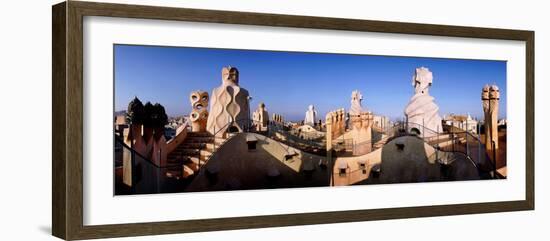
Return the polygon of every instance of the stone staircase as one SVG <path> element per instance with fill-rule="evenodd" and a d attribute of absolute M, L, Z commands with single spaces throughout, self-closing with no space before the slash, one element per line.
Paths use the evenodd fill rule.
<path fill-rule="evenodd" d="M 387 143 L 391 136 L 390 135 L 382 134 L 382 138 L 380 140 L 373 144 L 373 150 L 376 150 L 382 147 Z"/>
<path fill-rule="evenodd" d="M 384 129 L 376 125 L 372 125 L 372 129 L 377 132 L 384 133 L 385 131 Z"/>
<path fill-rule="evenodd" d="M 226 139 L 216 138 L 208 132 L 189 132 L 185 140 L 170 153 L 167 158 L 167 165 L 172 167 L 166 171 L 166 176 L 170 178 L 181 179 L 187 178 L 197 173 L 200 166 L 204 165 L 218 147 L 225 142 Z"/>

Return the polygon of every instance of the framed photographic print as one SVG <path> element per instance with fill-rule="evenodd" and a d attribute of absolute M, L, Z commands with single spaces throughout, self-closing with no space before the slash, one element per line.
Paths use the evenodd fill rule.
<path fill-rule="evenodd" d="M 530 31 L 314 17 L 68 1 L 53 6 L 53 221 L 53 235 L 65 239 L 83 239 L 389 219 L 526 210 L 534 210 L 534 32 Z"/>

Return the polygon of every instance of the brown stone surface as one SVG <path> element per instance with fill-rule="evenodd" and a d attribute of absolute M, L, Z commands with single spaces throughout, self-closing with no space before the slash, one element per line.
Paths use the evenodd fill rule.
<path fill-rule="evenodd" d="M 498 139 L 499 143 L 498 148 L 496 154 L 496 160 L 497 158 L 496 164 L 496 168 L 499 169 L 507 166 L 507 154 L 506 156 L 507 150 L 507 134 L 506 129 L 505 129 L 498 131 Z M 483 135 L 480 135 L 480 139 L 482 140 L 483 144 L 485 144 L 485 134 L 481 134 Z M 493 159 L 492 150 L 491 149 L 488 153 L 492 161 Z"/>
<path fill-rule="evenodd" d="M 247 133 L 239 133 L 227 141 L 223 146 L 219 148 L 215 154 L 202 169 L 202 170 L 184 190 L 187 191 L 243 190 L 250 189 L 280 188 L 324 186 L 329 186 L 329 171 L 318 166 L 318 163 L 326 157 L 313 155 L 285 145 L 262 135 Z M 248 150 L 246 140 L 248 135 L 253 135 L 257 140 L 256 150 Z M 296 154 L 290 159 L 285 161 L 285 156 L 291 154 Z M 209 174 L 207 170 L 215 170 L 216 174 Z"/>

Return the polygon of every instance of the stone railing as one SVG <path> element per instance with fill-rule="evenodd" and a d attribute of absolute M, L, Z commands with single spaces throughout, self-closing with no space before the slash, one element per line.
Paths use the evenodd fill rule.
<path fill-rule="evenodd" d="M 167 142 L 166 145 L 165 150 L 167 155 L 168 155 L 177 148 L 177 146 L 183 142 L 187 136 L 188 132 L 189 123 L 187 121 L 176 129 L 176 136 Z"/>

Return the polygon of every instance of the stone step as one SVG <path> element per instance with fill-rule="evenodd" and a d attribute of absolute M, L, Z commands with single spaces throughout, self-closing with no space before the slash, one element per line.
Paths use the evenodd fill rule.
<path fill-rule="evenodd" d="M 194 174 L 195 174 L 195 173 L 192 168 L 191 168 L 186 165 L 181 166 L 183 167 L 183 173 L 182 177 L 185 178 L 186 178 Z"/>
<path fill-rule="evenodd" d="M 194 157 L 199 155 L 199 151 L 201 156 L 207 155 L 211 155 L 213 152 L 213 150 L 211 150 L 204 148 L 206 149 L 182 149 L 176 150 L 172 153 L 177 156 L 183 156 Z"/>
<path fill-rule="evenodd" d="M 380 140 L 373 144 L 373 148 L 377 149 L 380 148 L 386 144 L 390 137 L 391 136 L 384 135 L 386 136 L 383 136 Z"/>
<path fill-rule="evenodd" d="M 200 151 L 200 157 L 201 165 L 212 156 L 216 149 L 225 143 L 227 139 L 219 137 L 215 137 L 206 132 L 190 132 L 188 136 L 184 141 L 184 142 L 177 146 L 175 150 L 170 153 L 167 158 L 169 163 L 173 164 L 177 164 L 189 162 L 195 163 L 198 167 L 199 161 L 199 149 Z"/>
<path fill-rule="evenodd" d="M 178 146 L 178 148 L 187 149 L 197 149 L 204 148 L 205 144 L 207 144 L 208 143 L 196 142 L 184 142 Z"/>
<path fill-rule="evenodd" d="M 185 143 L 212 143 L 216 141 L 214 137 L 187 137 L 184 142 Z"/>
<path fill-rule="evenodd" d="M 204 161 L 205 160 L 211 156 L 212 156 L 213 152 L 209 150 L 208 150 L 204 149 L 206 150 L 201 150 L 201 157 Z"/>
<path fill-rule="evenodd" d="M 189 137 L 213 137 L 213 135 L 208 132 L 188 132 L 187 135 Z"/>
<path fill-rule="evenodd" d="M 199 164 L 199 160 L 198 156 L 169 156 L 167 159 L 167 164 L 171 166 L 178 165 L 182 165 L 186 163 L 192 163 Z M 202 164 L 205 162 L 203 161 L 200 163 Z"/>
<path fill-rule="evenodd" d="M 176 148 L 176 150 L 181 149 L 204 149 L 213 150 L 215 145 L 213 144 L 215 143 L 203 143 L 195 142 L 187 143 L 189 142 L 184 142 Z"/>
<path fill-rule="evenodd" d="M 190 157 L 188 161 L 190 163 L 192 163 L 198 166 L 200 164 L 198 163 L 203 164 L 204 164 L 204 161 L 198 159 L 200 158 L 197 157 Z"/>
<path fill-rule="evenodd" d="M 190 161 L 191 157 L 189 160 L 189 161 L 184 164 L 184 166 L 186 166 L 193 170 L 195 172 L 197 172 L 199 169 L 199 162 L 196 162 Z M 197 159 L 199 158 L 194 158 Z"/>
<path fill-rule="evenodd" d="M 199 150 L 197 149 L 185 149 L 181 150 L 175 150 L 166 158 L 171 161 L 168 162 L 174 162 L 178 160 L 178 158 L 190 158 L 194 157 L 198 158 L 199 154 Z M 213 154 L 212 150 L 211 150 L 204 149 L 200 150 L 200 156 L 202 160 L 206 160 L 207 159 Z"/>
<path fill-rule="evenodd" d="M 186 162 L 188 162 L 189 157 L 185 157 L 185 155 L 183 158 L 178 156 L 179 157 L 172 156 L 168 156 L 167 159 L 167 164 L 171 166 L 178 165 L 182 165 Z"/>
<path fill-rule="evenodd" d="M 213 143 L 204 143 L 206 144 L 205 146 L 206 148 L 204 149 L 209 150 L 214 150 L 215 146 L 218 146 Z"/>
<path fill-rule="evenodd" d="M 170 170 L 166 171 L 166 174 L 165 174 L 167 178 L 181 179 L 180 178 L 182 177 L 182 173 L 181 170 L 177 170 L 173 169 L 175 170 Z"/>
<path fill-rule="evenodd" d="M 173 157 L 168 156 L 167 159 L 167 165 L 172 166 L 182 164 L 187 161 L 188 158 L 186 157 L 180 158 L 182 157 L 176 156 L 171 156 Z"/>
<path fill-rule="evenodd" d="M 184 179 L 192 175 L 194 175 L 196 170 L 195 170 L 187 164 L 186 165 L 182 165 L 181 168 L 175 168 L 167 171 L 166 173 L 166 177 L 171 178 L 177 179 L 178 180 L 183 178 Z"/>
<path fill-rule="evenodd" d="M 177 156 L 197 156 L 199 152 L 199 149 L 187 148 L 177 148 L 177 149 L 173 151 L 170 155 Z"/>
<path fill-rule="evenodd" d="M 227 141 L 227 139 L 219 138 L 221 139 L 217 139 L 215 140 L 216 148 L 218 148 L 222 145 Z"/>

